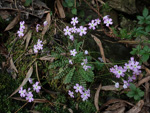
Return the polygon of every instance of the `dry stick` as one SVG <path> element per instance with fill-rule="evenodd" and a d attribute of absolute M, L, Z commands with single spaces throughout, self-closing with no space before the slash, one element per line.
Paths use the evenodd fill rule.
<path fill-rule="evenodd" d="M 98 11 L 99 13 L 100 7 L 99 9 L 98 1 L 96 0 L 96 3 Z"/>
<path fill-rule="evenodd" d="M 27 101 L 24 105 L 15 112 L 16 113 L 22 109 L 28 102 Z"/>

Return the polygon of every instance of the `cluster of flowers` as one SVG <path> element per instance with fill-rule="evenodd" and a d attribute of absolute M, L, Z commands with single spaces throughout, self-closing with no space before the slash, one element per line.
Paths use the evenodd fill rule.
<path fill-rule="evenodd" d="M 107 15 L 103 17 L 104 25 L 105 23 L 108 28 L 110 24 L 111 26 L 113 23 L 111 18 L 109 18 L 109 15 Z"/>
<path fill-rule="evenodd" d="M 85 71 L 89 69 L 90 68 L 92 67 L 90 66 L 85 65 L 88 63 L 87 57 L 86 59 L 83 59 L 83 62 L 81 64 L 83 67 Z M 75 56 L 77 53 L 76 49 L 72 49 L 74 50 L 70 50 L 70 55 Z M 69 59 L 69 64 L 71 64 L 72 66 L 73 63 L 71 59 Z M 88 53 L 88 51 L 86 49 L 84 53 L 86 56 Z"/>
<path fill-rule="evenodd" d="M 40 25 L 41 24 L 37 24 L 36 26 L 36 30 L 38 33 Z M 48 25 L 48 22 L 46 21 L 44 21 L 43 25 L 46 26 Z"/>
<path fill-rule="evenodd" d="M 30 102 L 34 101 L 33 95 L 31 89 L 32 88 L 28 88 L 28 90 L 24 89 L 23 88 L 22 86 L 19 91 L 21 97 L 26 97 L 26 99 L 29 103 Z M 33 83 L 32 79 L 30 77 L 29 79 L 29 83 L 32 84 L 33 84 L 32 87 L 33 85 L 33 90 L 37 92 L 35 93 L 39 93 L 41 88 L 42 87 L 38 85 L 39 83 L 40 82 L 36 82 L 34 85 Z"/>
<path fill-rule="evenodd" d="M 88 63 L 87 57 L 86 59 L 83 59 L 83 62 L 81 64 L 83 67 L 85 71 L 89 69 L 90 68 L 92 67 L 90 66 L 85 65 Z"/>
<path fill-rule="evenodd" d="M 24 26 L 25 22 L 23 21 L 20 22 L 20 27 L 18 31 L 17 32 L 17 33 L 19 37 L 23 37 L 24 36 L 24 32 L 23 34 L 25 28 L 25 24 Z"/>
<path fill-rule="evenodd" d="M 136 79 L 136 75 L 139 75 L 141 72 L 141 65 L 140 67 L 139 62 L 135 61 L 134 62 L 134 58 L 132 56 L 129 61 L 127 62 L 129 63 L 125 63 L 124 67 L 119 66 L 115 65 L 114 67 L 110 68 L 110 72 L 112 72 L 116 77 L 117 78 L 122 78 L 124 84 L 123 87 L 125 89 L 129 86 L 129 82 L 130 83 L 134 80 Z M 118 81 L 115 85 L 116 88 L 119 88 L 119 84 Z M 124 80 L 123 77 L 124 79 L 126 74 L 128 76 L 128 80 Z M 131 75 L 133 76 L 130 76 Z"/>
<path fill-rule="evenodd" d="M 78 22 L 78 17 L 73 17 L 71 23 L 73 26 L 72 28 L 69 28 L 69 26 L 65 26 L 67 27 L 64 29 L 65 34 L 64 32 L 64 35 L 68 35 L 71 41 L 72 40 L 73 42 L 74 39 L 74 35 L 73 37 L 72 33 L 79 33 L 80 36 L 86 35 L 87 31 L 87 27 L 81 26 L 78 28 L 74 25 L 78 24 L 79 20 Z M 97 25 L 98 25 L 102 22 L 101 21 L 98 17 L 98 19 L 91 20 L 91 21 L 92 22 L 88 23 L 89 27 L 89 29 L 91 29 L 95 30 Z M 113 23 L 111 18 L 109 18 L 109 15 L 107 15 L 103 17 L 104 25 L 105 23 L 108 28 L 110 24 L 111 26 Z"/>
<path fill-rule="evenodd" d="M 43 45 L 41 40 L 39 38 L 37 44 L 38 45 L 34 45 L 34 53 L 38 53 L 38 50 L 42 50 L 43 49 Z"/>
<path fill-rule="evenodd" d="M 78 91 L 81 95 L 81 97 L 83 101 L 87 100 L 90 96 L 90 90 L 88 89 L 89 90 L 85 90 L 83 86 L 81 86 L 78 84 L 77 84 L 72 88 L 74 88 L 76 93 L 78 93 Z M 69 94 L 71 98 L 74 98 L 74 92 L 73 92 L 69 90 L 68 94 Z"/>

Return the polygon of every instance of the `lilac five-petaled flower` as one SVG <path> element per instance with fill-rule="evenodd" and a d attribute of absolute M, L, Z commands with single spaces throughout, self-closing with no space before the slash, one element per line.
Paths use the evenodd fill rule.
<path fill-rule="evenodd" d="M 34 99 L 33 100 L 33 96 L 32 92 L 28 92 L 26 95 L 26 97 L 27 95 L 26 100 L 28 100 L 28 102 L 32 102 Z"/>
<path fill-rule="evenodd" d="M 68 27 L 70 26 L 66 26 L 66 28 L 64 30 L 65 34 L 64 32 L 64 35 L 71 35 L 71 28 Z"/>
<path fill-rule="evenodd" d="M 119 88 L 119 83 L 117 81 L 115 84 L 116 89 L 117 88 Z"/>
<path fill-rule="evenodd" d="M 24 27 L 25 22 L 23 21 L 21 21 L 20 24 L 20 29 L 25 29 L 25 25 Z"/>
<path fill-rule="evenodd" d="M 90 96 L 90 90 L 86 90 L 85 92 L 82 92 L 81 97 L 83 101 L 87 100 Z"/>
<path fill-rule="evenodd" d="M 75 90 L 75 92 L 79 93 L 78 92 L 82 93 L 82 91 L 83 87 L 78 84 L 77 84 L 73 87 Z"/>
<path fill-rule="evenodd" d="M 39 82 L 35 82 L 37 83 L 33 84 L 33 90 L 37 92 L 38 94 L 40 92 L 41 86 L 37 85 L 39 84 Z"/>
<path fill-rule="evenodd" d="M 84 36 L 87 32 L 86 33 L 87 28 L 82 26 L 80 26 L 77 31 L 78 31 L 80 36 L 83 36 L 84 33 Z"/>
<path fill-rule="evenodd" d="M 78 17 L 73 18 L 75 17 L 73 17 L 71 23 L 71 25 L 72 23 L 74 27 L 78 22 Z"/>
<path fill-rule="evenodd" d="M 76 49 L 72 49 L 74 50 L 70 50 L 70 55 L 75 56 L 77 54 Z"/>
<path fill-rule="evenodd" d="M 86 56 L 88 53 L 88 51 L 86 49 L 84 53 Z"/>
<path fill-rule="evenodd" d="M 104 20 L 104 25 L 105 23 L 107 27 L 110 27 L 108 26 L 113 24 L 113 23 L 111 18 L 107 18 L 109 19 Z"/>
<path fill-rule="evenodd" d="M 17 32 L 19 37 L 23 37 L 24 36 L 23 29 L 21 29 Z"/>
<path fill-rule="evenodd" d="M 89 25 L 89 29 L 91 29 L 95 30 L 96 25 L 97 25 L 93 19 L 91 22 L 92 23 L 87 24 Z"/>
<path fill-rule="evenodd" d="M 68 95 L 69 93 L 70 97 L 74 98 L 74 94 L 73 96 L 74 93 L 69 90 Z"/>
<path fill-rule="evenodd" d="M 28 80 L 31 85 L 33 82 L 32 78 L 28 78 L 30 79 Z"/>
<path fill-rule="evenodd" d="M 98 18 L 99 19 L 95 19 L 95 21 L 96 25 L 100 24 L 101 20 Z"/>
<path fill-rule="evenodd" d="M 22 88 L 24 87 L 21 87 L 19 91 L 21 97 L 25 97 L 26 91 L 27 90 Z"/>
<path fill-rule="evenodd" d="M 73 64 L 72 60 L 69 60 L 69 64 Z"/>

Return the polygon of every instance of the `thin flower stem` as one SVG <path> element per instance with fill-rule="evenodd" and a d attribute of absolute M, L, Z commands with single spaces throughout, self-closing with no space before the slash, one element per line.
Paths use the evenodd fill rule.
<path fill-rule="evenodd" d="M 22 109 L 28 102 L 27 101 L 24 105 L 15 112 L 16 113 Z"/>

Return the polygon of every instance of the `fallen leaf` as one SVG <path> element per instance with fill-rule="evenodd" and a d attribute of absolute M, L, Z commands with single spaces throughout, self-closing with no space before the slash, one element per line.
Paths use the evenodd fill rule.
<path fill-rule="evenodd" d="M 126 106 L 126 104 L 122 102 L 117 102 L 119 103 L 115 103 L 107 107 L 109 108 L 105 109 L 108 111 L 113 111 Z"/>
<path fill-rule="evenodd" d="M 57 7 L 59 12 L 60 18 L 65 18 L 65 13 L 61 3 L 60 0 L 57 0 Z"/>
<path fill-rule="evenodd" d="M 73 110 L 70 108 L 67 110 L 71 113 L 73 113 Z"/>
<path fill-rule="evenodd" d="M 105 64 L 106 62 L 106 60 L 104 52 L 101 41 L 95 36 L 91 34 L 91 35 L 94 39 L 98 46 L 99 46 L 101 55 L 104 62 Z"/>
<path fill-rule="evenodd" d="M 15 25 L 19 22 L 20 18 L 20 14 L 18 14 L 10 23 L 5 29 L 4 31 L 7 31 L 13 28 L 14 28 Z"/>
<path fill-rule="evenodd" d="M 139 113 L 141 110 L 144 104 L 144 101 L 142 100 L 140 100 L 137 104 L 128 111 L 125 113 Z"/>
<path fill-rule="evenodd" d="M 28 31 L 28 33 L 26 35 L 27 39 L 26 37 L 26 43 L 25 50 L 26 50 L 28 46 L 32 35 L 32 31 Z"/>
<path fill-rule="evenodd" d="M 27 82 L 31 76 L 33 72 L 33 66 L 31 66 L 26 75 L 26 77 L 18 88 L 7 98 L 10 98 L 11 97 L 19 91 L 21 87 L 23 87 Z"/>
<path fill-rule="evenodd" d="M 50 13 L 47 13 L 46 20 L 48 23 L 48 25 L 44 26 L 42 33 L 42 40 L 45 34 L 48 30 L 50 26 L 51 20 L 51 18 Z"/>
<path fill-rule="evenodd" d="M 15 71 L 17 74 L 18 72 L 18 70 L 17 70 L 15 65 L 14 64 L 12 57 L 10 59 L 10 69 L 16 70 Z"/>
<path fill-rule="evenodd" d="M 44 56 L 38 59 L 43 60 L 53 62 L 55 58 L 56 57 Z"/>
<path fill-rule="evenodd" d="M 113 85 L 108 85 L 106 86 L 102 86 L 101 90 L 108 91 L 120 91 Z M 119 87 L 122 88 L 122 86 Z"/>
<path fill-rule="evenodd" d="M 102 86 L 101 84 L 100 84 L 95 94 L 94 101 L 95 106 L 97 111 L 99 111 L 99 105 L 98 104 L 99 100 L 99 96 L 100 90 Z"/>

